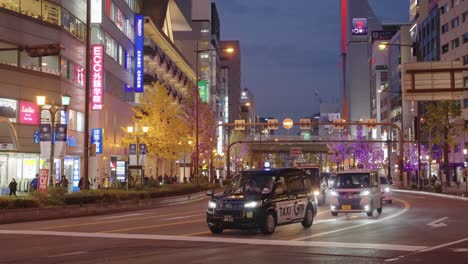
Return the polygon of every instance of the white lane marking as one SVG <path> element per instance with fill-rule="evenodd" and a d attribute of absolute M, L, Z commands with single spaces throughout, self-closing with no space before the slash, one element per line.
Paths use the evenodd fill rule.
<path fill-rule="evenodd" d="M 426 225 L 429 226 L 432 228 L 444 227 L 448 225 L 442 222 L 443 221 L 447 219 L 448 219 L 448 217 L 444 217 L 439 219 L 438 219 L 431 222 Z"/>
<path fill-rule="evenodd" d="M 132 214 L 128 214 L 122 215 L 112 216 L 104 217 L 94 218 L 97 219 L 112 219 L 121 218 L 135 216 L 144 215 L 144 213 L 136 213 Z"/>
<path fill-rule="evenodd" d="M 453 249 L 453 252 L 458 252 L 456 253 L 461 252 L 468 252 L 468 248 L 456 248 L 458 249 Z"/>
<path fill-rule="evenodd" d="M 399 260 L 406 257 L 418 254 L 436 250 L 442 248 L 450 246 L 456 244 L 462 243 L 466 241 L 468 241 L 468 238 L 463 238 L 465 239 L 462 239 L 435 246 L 423 248 L 421 249 L 406 255 L 400 256 L 396 258 L 388 259 L 385 260 L 386 262 L 389 261 Z"/>
<path fill-rule="evenodd" d="M 66 256 L 77 255 L 81 254 L 85 254 L 88 252 L 86 251 L 78 251 L 80 252 L 75 252 L 62 254 L 47 256 L 50 258 L 59 257 Z"/>
<path fill-rule="evenodd" d="M 319 233 L 312 235 L 304 237 L 297 238 L 292 240 L 304 240 L 306 239 L 318 237 L 326 235 L 340 232 L 352 229 L 355 229 L 364 226 L 377 223 L 400 216 L 408 211 L 410 207 L 410 204 L 403 200 L 398 199 L 394 199 L 403 203 L 405 206 L 403 210 L 395 214 L 388 216 L 384 218 L 368 221 L 364 223 L 339 229 L 337 229 L 330 231 Z"/>
<path fill-rule="evenodd" d="M 197 216 L 206 215 L 204 214 L 195 214 L 197 215 L 182 216 L 169 218 L 165 219 L 160 219 L 163 221 L 171 220 L 182 219 L 189 218 Z"/>
<path fill-rule="evenodd" d="M 240 244 L 275 246 L 306 247 L 325 247 L 361 249 L 387 250 L 392 251 L 404 251 L 413 252 L 427 248 L 426 246 L 403 245 L 387 244 L 356 243 L 340 242 L 299 241 L 281 240 L 254 239 L 234 238 L 207 237 L 187 236 L 152 235 L 142 234 L 105 233 L 62 232 L 50 231 L 15 230 L 0 230 L 0 234 L 30 235 L 51 236 L 81 237 L 94 238 L 126 239 L 149 240 L 173 241 L 194 242 L 219 243 Z"/>
<path fill-rule="evenodd" d="M 326 210 L 324 211 L 318 212 L 317 215 L 323 214 L 329 212 L 330 212 L 330 210 Z"/>

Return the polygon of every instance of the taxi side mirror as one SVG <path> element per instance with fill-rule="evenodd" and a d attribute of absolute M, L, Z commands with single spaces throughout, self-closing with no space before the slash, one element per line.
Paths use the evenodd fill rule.
<path fill-rule="evenodd" d="M 210 197 L 214 196 L 214 191 L 210 190 L 208 191 L 207 191 L 206 195 L 208 196 L 212 196 Z"/>

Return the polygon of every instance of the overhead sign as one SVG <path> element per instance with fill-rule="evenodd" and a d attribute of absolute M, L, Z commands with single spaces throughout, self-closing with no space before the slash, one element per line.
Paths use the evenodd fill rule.
<path fill-rule="evenodd" d="M 283 126 L 285 129 L 289 129 L 293 127 L 294 123 L 292 119 L 288 118 L 287 118 L 283 120 Z"/>
<path fill-rule="evenodd" d="M 367 18 L 353 18 L 352 21 L 352 35 L 355 36 L 366 36 L 368 33 L 368 27 Z"/>
<path fill-rule="evenodd" d="M 205 80 L 200 80 L 198 83 L 199 95 L 202 102 L 208 102 L 207 82 L 206 80 Z"/>
<path fill-rule="evenodd" d="M 91 99 L 91 106 L 92 110 L 102 110 L 103 106 L 103 63 L 104 49 L 103 45 L 92 45 L 92 52 L 91 59 L 92 57 L 91 66 L 91 90 L 92 94 Z"/>
<path fill-rule="evenodd" d="M 91 0 L 91 23 L 97 23 L 101 24 L 102 22 L 102 12 L 103 14 L 102 5 L 102 0 Z"/>
<path fill-rule="evenodd" d="M 241 119 L 242 120 L 235 120 L 235 130 L 245 130 L 245 120 Z"/>
<path fill-rule="evenodd" d="M 135 71 L 134 81 L 135 83 L 134 88 L 135 92 L 140 93 L 144 92 L 144 78 L 143 80 L 144 72 L 144 56 L 143 52 L 144 46 L 144 16 L 141 14 L 136 14 L 135 17 L 135 64 L 136 62 Z"/>
<path fill-rule="evenodd" d="M 92 129 L 91 130 L 91 144 L 94 144 L 96 147 L 96 154 L 102 154 L 103 152 L 103 148 L 102 144 L 103 140 L 103 135 L 102 128 L 94 128 Z"/>
<path fill-rule="evenodd" d="M 381 40 L 390 40 L 396 33 L 396 31 L 372 31 L 371 36 L 372 37 L 372 41 Z"/>
<path fill-rule="evenodd" d="M 39 123 L 39 109 L 37 105 L 37 104 L 29 102 L 20 101 L 19 118 L 20 116 L 19 123 L 23 124 L 38 125 Z"/>

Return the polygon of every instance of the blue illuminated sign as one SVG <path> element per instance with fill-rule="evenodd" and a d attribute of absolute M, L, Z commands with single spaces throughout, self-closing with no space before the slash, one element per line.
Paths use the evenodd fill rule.
<path fill-rule="evenodd" d="M 79 191 L 80 170 L 80 158 L 76 157 L 75 157 L 73 161 L 73 172 L 72 176 L 73 192 L 75 192 Z"/>
<path fill-rule="evenodd" d="M 91 144 L 95 144 L 96 146 L 96 154 L 102 154 L 103 152 L 103 148 L 102 144 L 103 140 L 103 135 L 102 128 L 94 128 L 92 129 L 91 130 Z"/>
<path fill-rule="evenodd" d="M 34 143 L 37 144 L 40 142 L 39 137 L 39 130 L 35 130 L 34 135 Z"/>
<path fill-rule="evenodd" d="M 135 64 L 136 62 L 135 70 L 135 74 L 134 78 L 135 82 L 134 88 L 135 92 L 139 92 L 139 93 L 143 92 L 144 88 L 143 78 L 144 72 L 144 56 L 143 52 L 144 46 L 144 16 L 141 14 L 137 14 L 135 17 Z"/>

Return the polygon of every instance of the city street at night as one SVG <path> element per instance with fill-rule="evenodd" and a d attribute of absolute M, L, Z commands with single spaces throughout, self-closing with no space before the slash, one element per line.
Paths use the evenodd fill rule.
<path fill-rule="evenodd" d="M 120 214 L 12 224 L 0 226 L 0 238 L 2 242 L 2 263 L 101 263 L 105 262 L 120 263 L 302 263 L 309 261 L 316 263 L 380 263 L 384 262 L 407 263 L 467 263 L 468 259 L 467 201 L 410 193 L 394 193 L 394 204 L 385 204 L 382 215 L 369 218 L 364 213 L 356 214 L 341 214 L 337 217 L 332 217 L 327 206 L 321 206 L 312 228 L 306 230 L 299 224 L 295 224 L 278 227 L 273 235 L 264 235 L 254 230 L 225 230 L 222 234 L 214 235 L 208 230 L 205 219 L 207 200 L 171 207 L 164 207 L 141 211 L 136 211 Z"/>

